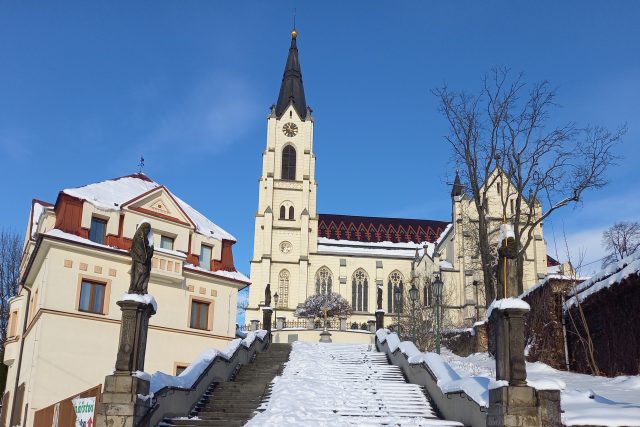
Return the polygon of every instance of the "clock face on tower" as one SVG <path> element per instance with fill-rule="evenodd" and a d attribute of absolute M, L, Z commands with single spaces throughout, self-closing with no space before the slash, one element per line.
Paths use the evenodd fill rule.
<path fill-rule="evenodd" d="M 286 136 L 291 137 L 295 136 L 298 132 L 298 128 L 296 124 L 289 122 L 284 124 L 283 128 L 283 132 Z"/>

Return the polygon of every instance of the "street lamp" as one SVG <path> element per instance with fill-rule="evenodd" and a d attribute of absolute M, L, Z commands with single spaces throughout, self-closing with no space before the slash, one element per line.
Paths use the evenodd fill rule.
<path fill-rule="evenodd" d="M 440 329 L 441 307 L 442 300 L 441 302 L 443 287 L 444 284 L 441 279 L 439 275 L 436 275 L 436 279 L 432 284 L 433 289 L 436 300 L 436 353 L 440 355 Z"/>
<path fill-rule="evenodd" d="M 402 299 L 402 292 L 399 286 L 395 286 L 394 293 L 394 297 L 396 313 L 397 313 L 397 330 L 398 336 L 400 339 L 400 307 Z"/>
<path fill-rule="evenodd" d="M 279 296 L 277 292 L 273 296 L 275 304 L 274 311 L 274 316 L 276 320 L 276 329 L 277 327 L 277 311 Z"/>
<path fill-rule="evenodd" d="M 413 283 L 409 291 L 409 294 L 412 306 L 412 340 L 415 346 L 416 342 L 416 329 L 415 308 L 415 304 L 418 297 L 418 289 L 415 285 L 415 283 Z"/>

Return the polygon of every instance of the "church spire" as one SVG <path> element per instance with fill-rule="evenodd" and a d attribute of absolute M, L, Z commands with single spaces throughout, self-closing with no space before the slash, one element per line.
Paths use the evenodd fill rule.
<path fill-rule="evenodd" d="M 299 116 L 305 121 L 307 114 L 307 108 L 304 91 L 296 41 L 297 37 L 297 32 L 294 27 L 291 33 L 291 43 L 282 81 L 278 98 L 275 110 L 276 117 L 280 118 L 284 113 L 290 104 L 292 104 Z"/>
<path fill-rule="evenodd" d="M 452 197 L 456 196 L 460 196 L 463 195 L 464 191 L 464 187 L 462 186 L 461 181 L 458 170 L 456 168 L 456 174 L 454 182 L 452 189 L 451 194 Z"/>

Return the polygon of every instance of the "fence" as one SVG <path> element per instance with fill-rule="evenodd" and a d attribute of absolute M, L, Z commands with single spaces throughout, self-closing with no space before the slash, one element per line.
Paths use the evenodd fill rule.
<path fill-rule="evenodd" d="M 316 330 L 323 329 L 326 321 L 326 329 L 330 329 L 337 330 L 341 329 L 340 319 L 328 319 L 325 321 L 320 319 L 300 319 L 296 320 L 284 320 L 282 324 L 282 328 L 279 328 L 278 321 L 273 322 L 271 330 L 282 329 L 296 328 L 303 329 Z M 368 323 L 349 322 L 345 322 L 345 329 L 350 330 L 365 330 L 369 331 L 370 327 Z M 263 329 L 262 322 L 255 322 L 254 320 L 253 324 L 239 325 L 237 329 L 241 331 L 250 331 L 259 329 Z"/>
<path fill-rule="evenodd" d="M 72 401 L 76 398 L 96 397 L 95 409 L 99 405 L 101 394 L 101 384 L 89 389 L 35 412 L 34 421 L 34 427 L 50 427 L 56 425 L 61 427 L 76 426 L 76 416 Z M 95 411 L 94 413 L 94 421 L 95 419 Z"/>

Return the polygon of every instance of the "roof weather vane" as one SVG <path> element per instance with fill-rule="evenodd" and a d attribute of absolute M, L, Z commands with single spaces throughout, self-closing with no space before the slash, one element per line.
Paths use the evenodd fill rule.
<path fill-rule="evenodd" d="M 139 173 L 142 173 L 144 168 L 144 158 L 141 154 L 138 166 L 139 168 Z"/>

